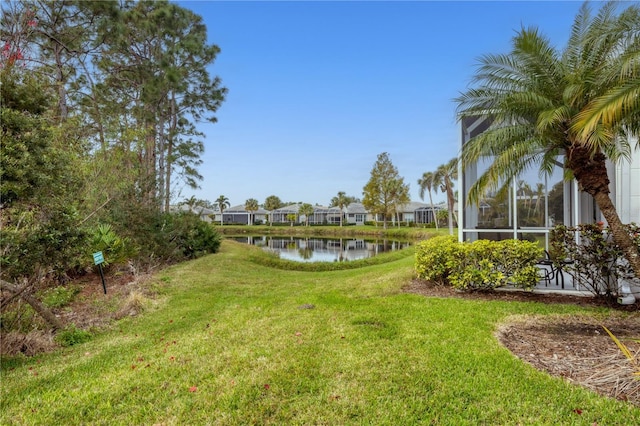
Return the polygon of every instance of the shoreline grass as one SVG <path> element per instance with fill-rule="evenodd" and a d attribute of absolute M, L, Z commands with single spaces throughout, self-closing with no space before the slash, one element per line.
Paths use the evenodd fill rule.
<path fill-rule="evenodd" d="M 224 235 L 264 235 L 287 236 L 295 235 L 304 236 L 311 235 L 317 237 L 352 237 L 356 236 L 374 238 L 392 238 L 406 240 L 420 240 L 429 238 L 439 235 L 448 235 L 448 228 L 441 228 L 437 230 L 433 228 L 405 227 L 393 227 L 389 224 L 387 229 L 370 225 L 354 226 L 297 226 L 244 225 L 227 225 L 221 226 L 212 224 L 218 232 Z M 454 234 L 457 235 L 457 230 L 454 230 Z"/>
<path fill-rule="evenodd" d="M 301 424 L 362 425 L 434 424 L 449 425 L 505 424 L 640 424 L 640 408 L 604 397 L 538 371 L 500 346 L 493 334 L 500 323 L 512 315 L 536 315 L 607 314 L 607 310 L 564 305 L 429 298 L 401 292 L 413 275 L 411 256 L 358 269 L 309 273 L 268 268 L 251 262 L 247 245 L 224 241 L 220 253 L 168 268 L 157 275 L 157 285 L 162 286 L 163 304 L 142 316 L 122 320 L 111 330 L 95 337 L 92 341 L 53 353 L 2 364 L 0 424 L 196 424 L 230 425 L 247 424 Z"/>

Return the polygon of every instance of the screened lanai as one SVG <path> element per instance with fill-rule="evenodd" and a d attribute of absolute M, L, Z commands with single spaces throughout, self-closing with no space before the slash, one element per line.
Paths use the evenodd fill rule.
<path fill-rule="evenodd" d="M 552 174 L 540 175 L 537 168 L 528 171 L 518 178 L 508 187 L 485 194 L 478 203 L 469 205 L 465 202 L 458 203 L 458 212 L 460 223 L 458 237 L 460 241 L 473 241 L 479 239 L 501 240 L 506 239 L 524 239 L 538 242 L 548 249 L 550 229 L 559 224 L 573 226 L 583 223 L 594 223 L 600 220 L 600 214 L 591 196 L 580 191 L 575 181 L 564 181 L 563 158 L 558 156 Z M 491 158 L 485 158 L 478 163 L 467 167 L 463 170 L 459 165 L 460 200 L 467 200 L 469 189 L 487 169 L 491 163 Z M 461 147 L 472 138 L 488 129 L 491 123 L 488 118 L 466 118 L 462 122 Z"/>

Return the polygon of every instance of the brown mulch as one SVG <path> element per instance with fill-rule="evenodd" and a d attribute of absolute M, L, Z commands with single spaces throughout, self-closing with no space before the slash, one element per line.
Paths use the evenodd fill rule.
<path fill-rule="evenodd" d="M 616 311 L 604 319 L 586 315 L 580 316 L 520 316 L 511 318 L 496 330 L 497 339 L 516 356 L 538 369 L 604 395 L 640 406 L 640 377 L 633 374 L 640 371 L 640 303 L 625 306 L 611 305 Z M 590 297 L 510 291 L 476 292 L 459 292 L 449 287 L 415 279 L 405 290 L 409 292 L 434 297 L 512 301 L 534 301 L 544 303 L 560 303 L 596 307 L 607 306 L 607 303 Z M 604 329 L 603 325 L 609 329 L 629 350 L 635 356 L 635 363 L 629 361 Z"/>

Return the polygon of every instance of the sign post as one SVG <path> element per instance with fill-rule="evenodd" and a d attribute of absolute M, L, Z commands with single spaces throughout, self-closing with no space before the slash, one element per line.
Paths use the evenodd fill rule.
<path fill-rule="evenodd" d="M 102 263 L 104 263 L 104 257 L 102 251 L 101 251 L 93 253 L 94 264 L 98 265 L 101 278 L 104 292 L 104 294 L 107 294 L 106 286 L 102 267 Z"/>

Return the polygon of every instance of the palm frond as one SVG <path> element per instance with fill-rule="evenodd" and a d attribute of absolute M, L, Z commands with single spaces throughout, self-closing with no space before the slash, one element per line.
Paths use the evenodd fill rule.
<path fill-rule="evenodd" d="M 585 140 L 590 144 L 597 144 L 599 133 L 595 130 L 599 127 L 614 128 L 624 123 L 626 118 L 637 114 L 640 109 L 640 76 L 613 88 L 608 92 L 603 95 L 592 100 L 581 112 L 577 114 L 576 119 L 571 128 L 571 130 L 577 134 L 579 138 Z"/>

